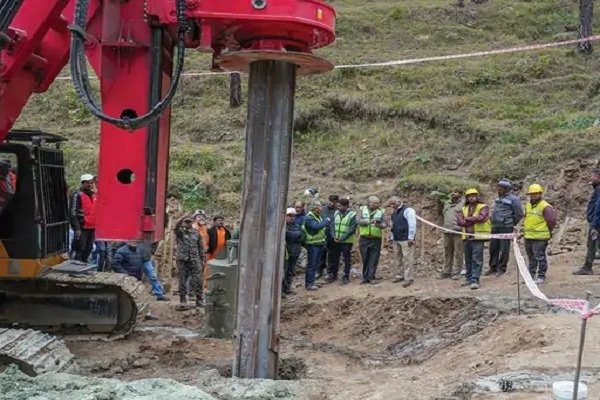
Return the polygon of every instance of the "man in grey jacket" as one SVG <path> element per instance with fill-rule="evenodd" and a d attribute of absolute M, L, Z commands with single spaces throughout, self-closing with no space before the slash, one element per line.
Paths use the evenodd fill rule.
<path fill-rule="evenodd" d="M 492 226 L 492 234 L 499 233 L 512 233 L 516 225 L 520 222 L 524 215 L 522 205 L 518 197 L 512 193 L 512 184 L 508 179 L 503 179 L 498 182 L 497 188 L 498 192 L 498 197 L 495 202 L 491 220 Z M 483 275 L 493 275 L 500 276 L 506 272 L 507 266 L 509 260 L 511 239 L 491 239 L 490 244 L 490 253 L 489 270 Z"/>
<path fill-rule="evenodd" d="M 464 265 L 463 256 L 463 242 L 460 234 L 450 233 L 443 233 L 445 262 L 444 268 L 440 276 L 443 279 L 448 278 L 452 278 L 456 280 L 460 279 L 460 272 Z M 457 214 L 461 212 L 465 204 L 462 194 L 463 190 L 456 189 L 450 194 L 450 198 L 444 205 L 443 211 L 444 221 L 444 227 L 451 230 L 457 231 L 461 231 L 462 228 L 457 225 Z"/>

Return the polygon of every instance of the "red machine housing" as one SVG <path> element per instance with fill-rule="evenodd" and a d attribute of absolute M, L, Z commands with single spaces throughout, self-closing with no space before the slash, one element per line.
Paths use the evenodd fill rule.
<path fill-rule="evenodd" d="M 334 42 L 335 13 L 332 7 L 318 0 L 186 0 L 186 15 L 190 26 L 186 38 L 186 47 L 213 52 L 213 69 L 246 71 L 250 63 L 257 60 L 284 60 L 298 65 L 300 74 L 323 72 L 333 68 L 330 63 L 312 54 L 312 50 Z M 175 0 L 90 0 L 86 33 L 86 55 L 100 81 L 100 92 L 104 113 L 116 117 L 132 117 L 144 115 L 166 92 L 171 82 L 177 21 Z M 168 173 L 170 114 L 169 108 L 156 123 L 130 132 L 102 121 L 100 129 L 97 236 L 101 240 L 160 240 L 164 232 L 164 213 Z M 68 26 L 72 21 L 75 0 L 24 0 L 7 32 L 8 45 L 0 50 L 0 143 L 4 139 L 32 93 L 45 91 L 68 62 L 70 37 Z M 158 40 L 152 33 L 158 26 L 162 32 Z M 156 146 L 149 146 L 152 137 Z"/>

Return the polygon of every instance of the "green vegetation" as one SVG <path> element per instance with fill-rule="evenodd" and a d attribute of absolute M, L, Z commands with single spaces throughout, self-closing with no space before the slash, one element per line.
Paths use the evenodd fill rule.
<path fill-rule="evenodd" d="M 462 192 L 470 188 L 480 189 L 479 184 L 475 181 L 469 180 L 454 176 L 445 174 L 418 174 L 406 176 L 400 179 L 398 185 L 398 189 L 402 192 L 408 190 L 414 190 L 422 192 L 444 193 L 448 194 L 457 189 Z"/>
<path fill-rule="evenodd" d="M 316 176 L 357 185 L 354 195 L 374 180 L 392 181 L 404 189 L 444 191 L 464 183 L 487 182 L 503 176 L 517 179 L 547 171 L 568 160 L 593 156 L 599 152 L 600 78 L 596 77 L 600 64 L 597 56 L 581 56 L 570 46 L 537 51 L 397 67 L 337 70 L 325 75 L 299 79 L 297 96 L 294 186 L 311 184 L 310 177 Z M 353 0 L 335 0 L 338 16 L 338 41 L 318 53 L 338 64 L 381 61 L 486 50 L 529 43 L 576 38 L 577 4 L 566 0 L 496 0 L 459 9 L 452 0 L 375 0 L 368 2 Z M 189 208 L 201 206 L 237 215 L 243 171 L 243 133 L 246 108 L 232 110 L 228 106 L 228 78 L 223 76 L 185 78 L 174 102 L 170 184 L 170 192 L 181 197 Z M 79 103 L 68 81 L 59 81 L 47 93 L 33 98 L 18 125 L 66 133 L 70 139 L 67 149 L 71 178 L 93 167 L 97 124 Z M 209 64 L 205 56 L 189 51 L 187 70 L 206 70 Z M 456 171 L 467 180 L 446 176 L 446 170 Z M 600 26 L 600 13 L 596 13 L 596 27 Z"/>

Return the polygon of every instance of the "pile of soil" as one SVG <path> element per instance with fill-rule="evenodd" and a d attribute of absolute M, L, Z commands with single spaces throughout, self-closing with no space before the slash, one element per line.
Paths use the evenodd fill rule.
<path fill-rule="evenodd" d="M 283 337 L 291 340 L 299 346 L 312 346 L 324 351 L 343 354 L 358 361 L 368 362 L 374 360 L 406 364 L 420 363 L 445 347 L 453 345 L 485 328 L 489 322 L 497 316 L 497 312 L 483 305 L 475 298 L 468 297 L 448 298 L 426 298 L 393 296 L 384 298 L 358 298 L 346 297 L 323 304 L 304 302 L 286 304 L 283 309 L 282 316 Z"/>

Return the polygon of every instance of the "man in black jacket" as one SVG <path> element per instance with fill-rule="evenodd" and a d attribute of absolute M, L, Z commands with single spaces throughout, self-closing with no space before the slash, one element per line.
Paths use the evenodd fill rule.
<path fill-rule="evenodd" d="M 496 234 L 513 233 L 516 225 L 523 219 L 524 215 L 523 208 L 520 199 L 512 193 L 513 187 L 512 183 L 506 179 L 501 179 L 497 185 L 497 189 L 498 197 L 495 201 L 494 207 L 491 218 L 492 228 L 492 234 Z M 489 247 L 489 269 L 483 274 L 487 276 L 494 274 L 499 277 L 506 272 L 510 256 L 511 239 L 491 239 Z"/>
<path fill-rule="evenodd" d="M 333 238 L 331 235 L 331 230 L 327 229 L 326 233 L 327 237 L 326 245 L 323 251 L 321 262 L 318 269 L 316 279 L 322 277 L 325 271 L 331 269 L 331 265 L 332 261 L 330 252 L 334 244 Z M 328 198 L 329 202 L 321 209 L 321 214 L 320 214 L 323 219 L 329 219 L 333 221 L 335 213 L 338 209 L 339 195 L 330 195 Z"/>
<path fill-rule="evenodd" d="M 295 208 L 288 208 L 286 214 L 286 248 L 285 267 L 282 294 L 287 295 L 294 294 L 292 287 L 292 283 L 295 272 L 295 267 L 300 255 L 305 236 L 301 226 L 295 222 L 296 212 Z"/>
<path fill-rule="evenodd" d="M 210 260 L 216 258 L 226 247 L 227 241 L 231 239 L 231 233 L 224 225 L 224 217 L 218 215 L 213 218 L 213 225 L 208 231 L 209 242 L 208 249 L 208 259 Z"/>

